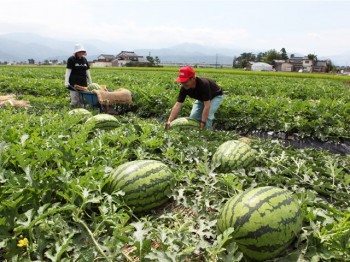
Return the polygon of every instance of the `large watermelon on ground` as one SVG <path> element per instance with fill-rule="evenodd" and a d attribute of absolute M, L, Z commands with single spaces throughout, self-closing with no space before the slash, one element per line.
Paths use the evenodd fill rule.
<path fill-rule="evenodd" d="M 81 118 L 81 119 L 85 119 L 85 120 L 90 117 L 92 116 L 92 114 L 89 110 L 82 108 L 77 108 L 75 109 L 74 109 L 68 112 L 68 115 L 73 116 L 77 116 Z"/>
<path fill-rule="evenodd" d="M 168 195 L 171 191 L 174 182 L 174 178 L 172 173 L 168 166 L 161 162 L 156 160 L 137 160 L 135 161 L 127 162 L 119 166 L 111 175 L 104 187 L 103 190 L 109 193 L 120 191 L 125 192 L 124 200 L 127 205 L 134 209 L 134 212 L 143 212 L 162 205 L 168 201 Z"/>
<path fill-rule="evenodd" d="M 235 241 L 240 249 L 246 256 L 258 261 L 270 259 L 277 256 L 288 247 L 301 230 L 302 222 L 302 212 L 298 202 L 292 193 L 287 190 L 281 189 L 277 187 L 266 186 L 253 189 L 243 192 L 229 199 L 223 207 L 218 219 L 217 226 L 220 233 L 224 232 L 228 227 L 233 227 L 232 240 Z"/>
<path fill-rule="evenodd" d="M 94 129 L 98 128 L 99 129 L 103 129 L 108 130 L 116 128 L 119 124 L 119 122 L 114 116 L 107 114 L 98 114 L 87 119 L 85 123 L 85 127 L 89 129 Z"/>
<path fill-rule="evenodd" d="M 235 169 L 242 168 L 247 168 L 253 166 L 256 161 L 256 151 L 247 144 L 237 140 L 229 140 L 220 145 L 217 149 L 212 158 L 212 164 L 215 166 L 219 166 L 219 169 L 224 172 L 228 172 Z"/>
<path fill-rule="evenodd" d="M 170 123 L 170 128 L 179 128 L 195 129 L 195 128 L 199 129 L 200 125 L 200 123 L 198 120 L 188 117 L 181 117 L 174 120 Z"/>

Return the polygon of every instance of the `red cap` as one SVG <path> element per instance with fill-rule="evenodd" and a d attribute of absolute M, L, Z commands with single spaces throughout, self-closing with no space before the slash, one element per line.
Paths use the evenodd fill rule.
<path fill-rule="evenodd" d="M 182 83 L 187 81 L 187 80 L 195 75 L 195 71 L 189 66 L 185 66 L 181 68 L 180 67 L 178 78 L 177 77 L 176 82 Z"/>

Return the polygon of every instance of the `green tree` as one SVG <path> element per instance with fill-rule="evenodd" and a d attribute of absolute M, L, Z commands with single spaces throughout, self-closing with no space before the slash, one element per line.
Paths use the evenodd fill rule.
<path fill-rule="evenodd" d="M 149 65 L 154 66 L 155 65 L 155 61 L 153 57 L 149 55 L 146 57 L 146 60 L 151 64 Z"/>
<path fill-rule="evenodd" d="M 270 50 L 266 53 L 264 57 L 262 57 L 262 61 L 269 64 L 273 65 L 274 64 L 274 60 L 280 60 L 281 58 L 281 54 L 276 51 L 275 49 L 272 49 Z"/>
<path fill-rule="evenodd" d="M 156 56 L 154 60 L 156 65 L 158 66 L 161 62 L 158 56 Z"/>
<path fill-rule="evenodd" d="M 289 57 L 288 56 L 285 48 L 282 48 L 280 51 L 281 55 L 281 59 L 283 60 L 287 60 Z"/>
<path fill-rule="evenodd" d="M 245 68 L 249 66 L 249 62 L 255 62 L 256 60 L 256 55 L 252 53 L 242 53 L 240 56 L 236 57 L 234 57 L 233 64 L 233 68 Z"/>
<path fill-rule="evenodd" d="M 318 61 L 317 56 L 318 55 L 313 54 L 309 54 L 307 55 L 308 59 L 312 60 L 313 62 L 314 63 Z"/>
<path fill-rule="evenodd" d="M 263 58 L 265 54 L 263 52 L 259 52 L 257 56 L 256 62 L 257 61 L 258 62 L 262 62 L 262 58 Z"/>
<path fill-rule="evenodd" d="M 333 64 L 331 60 L 327 60 L 326 66 L 327 64 L 327 70 L 325 71 L 330 72 L 335 72 L 337 69 L 335 65 Z"/>

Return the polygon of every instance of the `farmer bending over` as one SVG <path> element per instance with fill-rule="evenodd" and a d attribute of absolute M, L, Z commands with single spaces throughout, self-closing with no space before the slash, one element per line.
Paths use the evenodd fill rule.
<path fill-rule="evenodd" d="M 200 129 L 206 128 L 212 130 L 212 123 L 214 119 L 214 116 L 219 107 L 222 103 L 223 99 L 223 91 L 221 87 L 216 84 L 213 80 L 207 78 L 199 77 L 195 77 L 195 71 L 189 66 L 185 66 L 180 68 L 178 76 L 179 77 L 175 80 L 181 84 L 181 88 L 176 102 L 172 109 L 169 117 L 166 124 L 165 129 L 169 129 L 171 123 L 178 115 L 181 109 L 182 105 L 186 98 L 186 95 L 197 100 L 194 103 L 191 111 L 190 118 L 197 119 L 200 123 Z"/>

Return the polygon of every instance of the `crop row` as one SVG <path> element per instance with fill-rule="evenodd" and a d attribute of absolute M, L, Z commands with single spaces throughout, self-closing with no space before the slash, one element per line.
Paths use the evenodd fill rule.
<path fill-rule="evenodd" d="M 325 79 L 312 77 L 290 77 L 286 74 L 275 75 L 238 73 L 230 74 L 225 71 L 199 70 L 197 75 L 211 78 L 218 82 L 225 90 L 225 99 L 222 106 L 217 113 L 216 129 L 225 130 L 235 130 L 245 133 L 253 131 L 270 132 L 284 132 L 288 134 L 297 134 L 302 137 L 314 137 L 322 140 L 350 138 L 350 102 L 349 79 L 329 76 Z M 176 69 L 143 70 L 103 69 L 94 68 L 92 72 L 94 82 L 107 85 L 108 89 L 116 89 L 122 87 L 130 89 L 133 93 L 134 103 L 132 107 L 121 109 L 131 111 L 141 117 L 155 117 L 161 120 L 166 119 L 172 106 L 176 99 L 179 88 L 175 81 L 176 75 Z M 47 107 L 60 107 L 68 106 L 68 93 L 63 84 L 64 67 L 58 67 L 23 67 L 0 67 L 0 87 L 3 92 L 16 94 L 20 97 L 31 100 L 34 105 L 42 106 L 42 96 L 51 99 Z M 191 106 L 191 102 L 189 98 L 184 104 L 182 115 L 188 116 Z"/>

